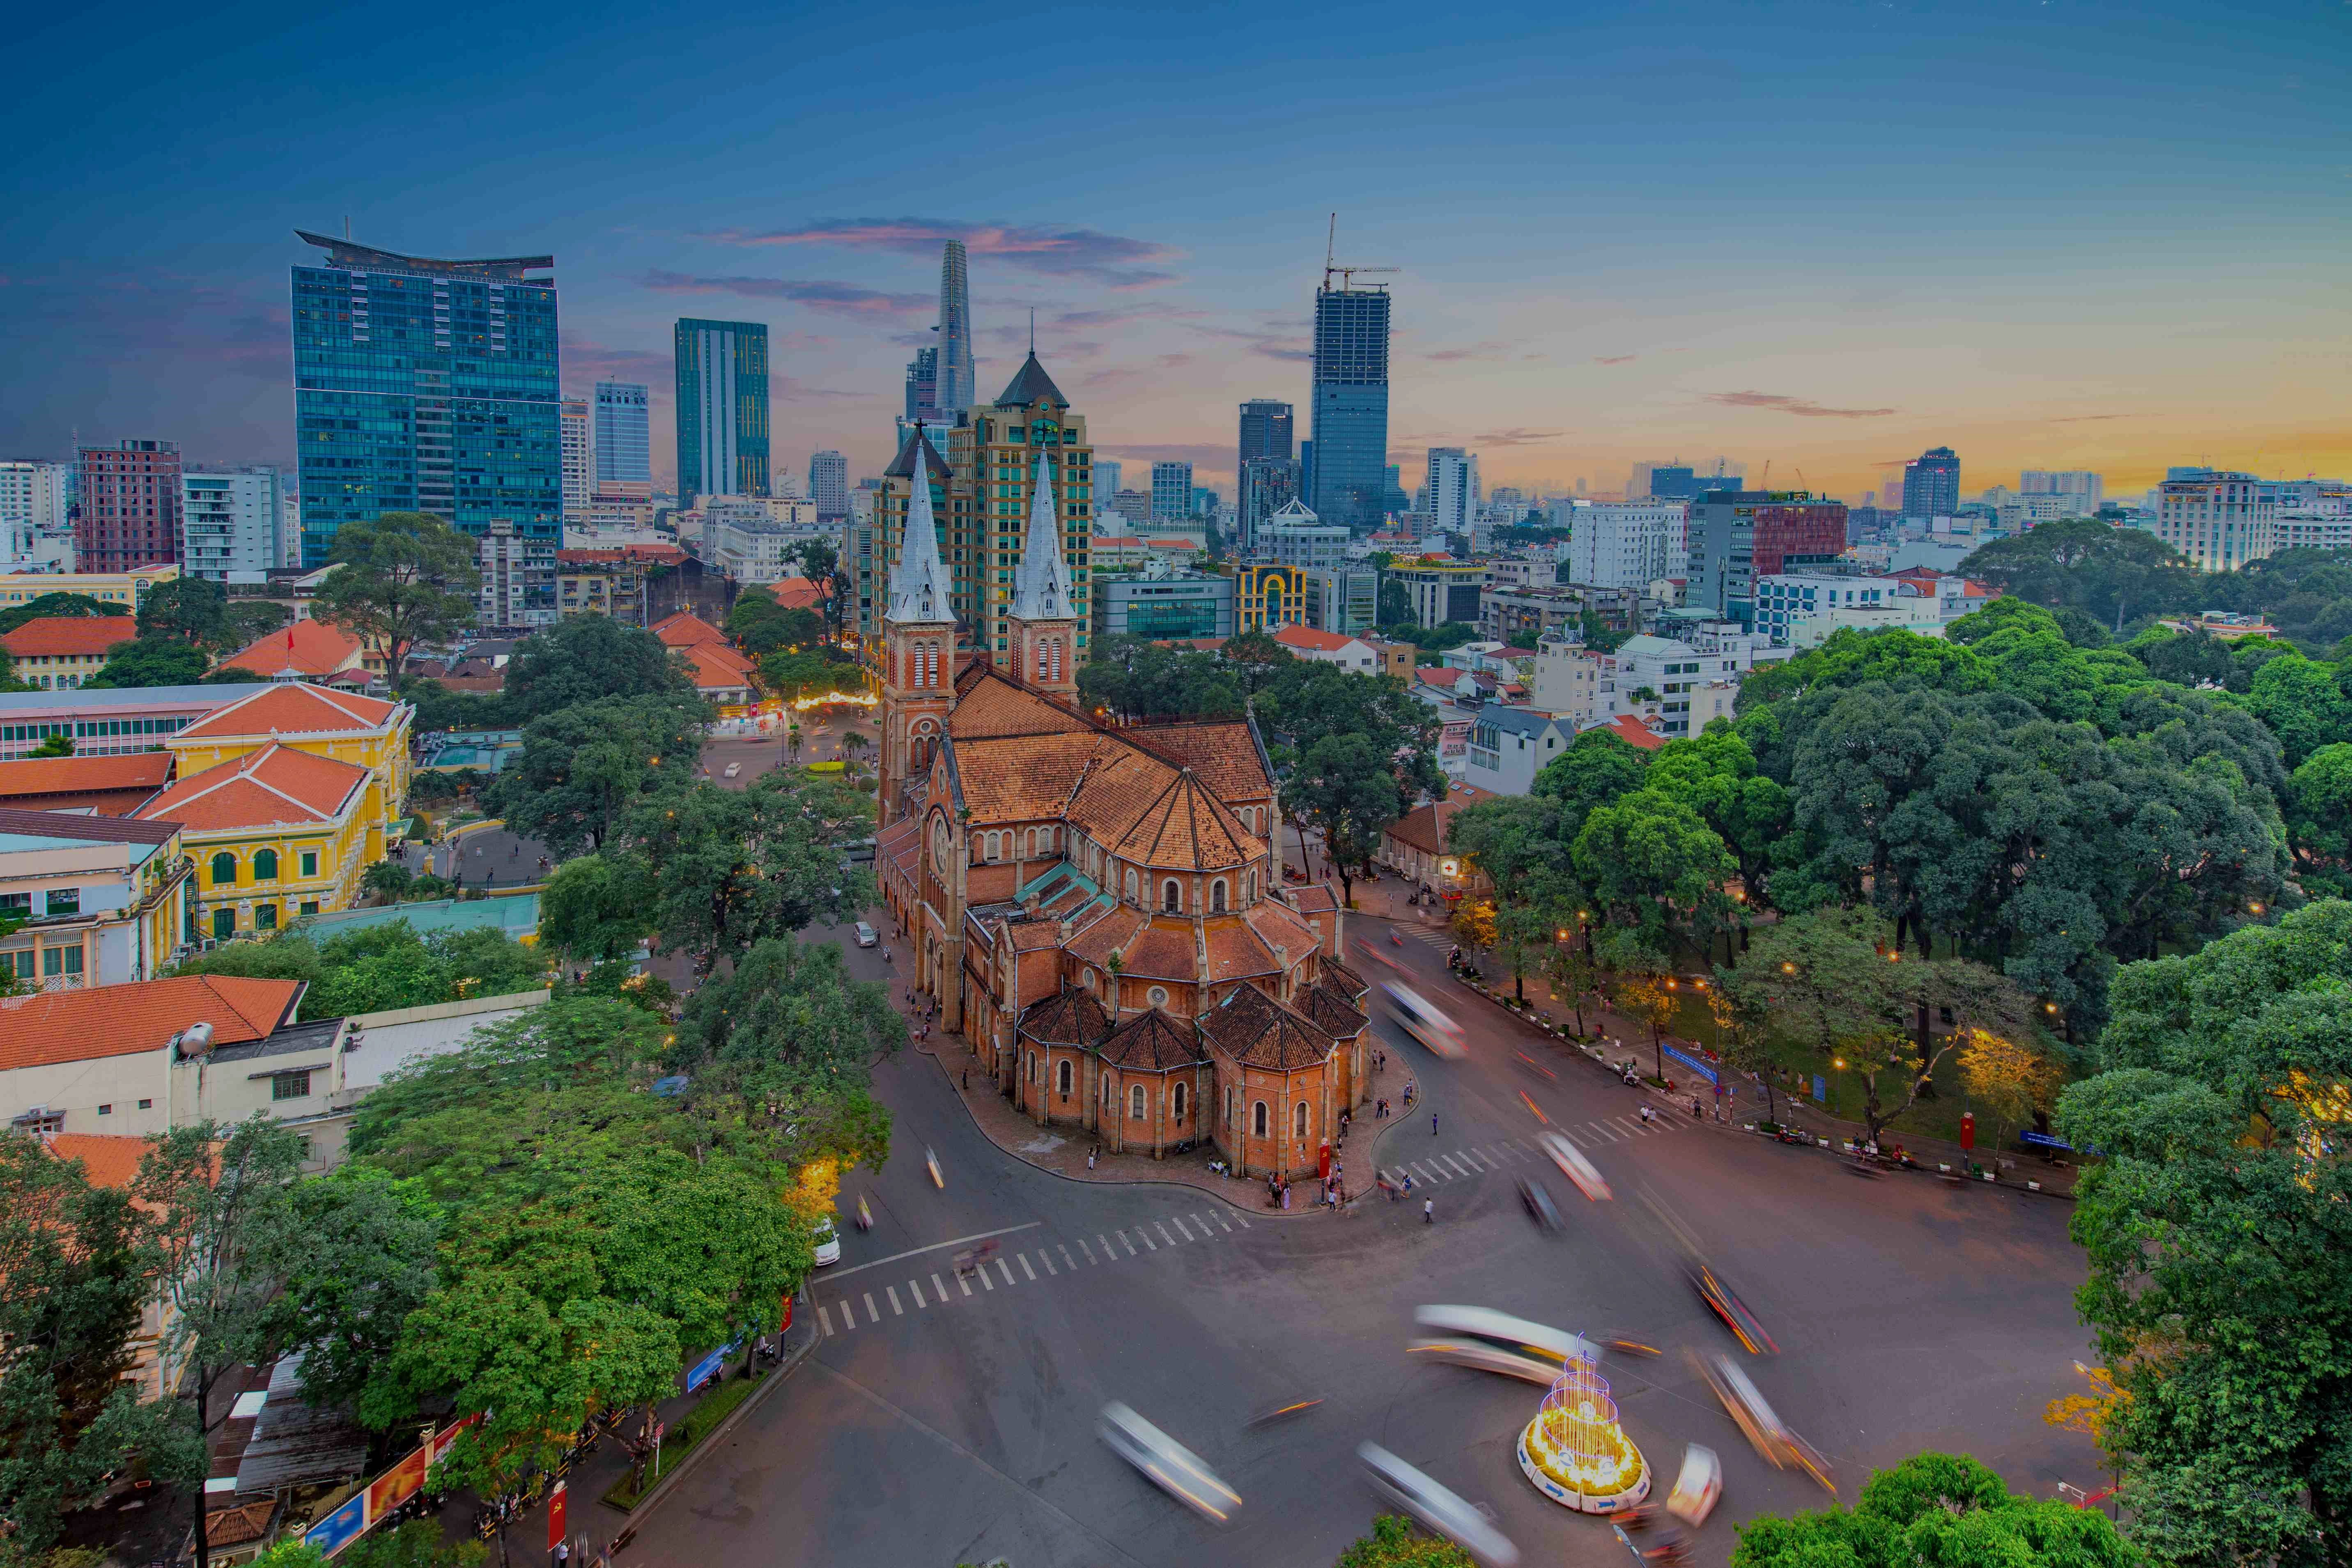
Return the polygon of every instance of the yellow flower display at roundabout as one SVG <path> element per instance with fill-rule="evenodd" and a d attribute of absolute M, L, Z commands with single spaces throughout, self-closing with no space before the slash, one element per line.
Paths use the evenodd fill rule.
<path fill-rule="evenodd" d="M 1561 1505 L 1584 1512 L 1603 1513 L 1641 1501 L 1649 1492 L 1651 1479 L 1645 1458 L 1622 1430 L 1609 1387 L 1590 1358 L 1569 1359 L 1518 1440 L 1517 1452 L 1524 1474 L 1541 1491 Z"/>

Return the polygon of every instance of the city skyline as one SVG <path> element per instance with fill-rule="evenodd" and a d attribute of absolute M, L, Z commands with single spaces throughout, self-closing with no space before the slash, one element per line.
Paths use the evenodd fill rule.
<path fill-rule="evenodd" d="M 1105 456 L 1179 461 L 1231 492 L 1231 407 L 1245 396 L 1310 404 L 1305 360 L 1325 224 L 1339 212 L 1340 260 L 1397 267 L 1389 460 L 1414 472 L 1433 445 L 1476 451 L 1488 481 L 1561 492 L 1670 451 L 1723 453 L 1749 474 L 1856 498 L 1929 446 L 1956 447 L 1976 488 L 2030 468 L 2096 470 L 2126 494 L 2186 461 L 2285 476 L 2352 462 L 2352 440 L 2326 417 L 2347 372 L 2320 347 L 2347 324 L 2326 268 L 2340 239 L 2340 98 L 2315 89 L 2341 67 L 2346 41 L 2310 7 L 2278 5 L 2211 19 L 2148 17 L 2116 7 L 1995 6 L 1960 40 L 1932 13 L 1809 6 L 1764 21 L 1719 6 L 1680 6 L 1700 45 L 1660 47 L 1653 13 L 1605 12 L 1569 23 L 1514 15 L 1442 44 L 1445 72 L 1401 10 L 1363 12 L 1343 38 L 1305 18 L 1255 20 L 1279 46 L 1262 60 L 1202 56 L 1182 102 L 1199 134 L 1159 136 L 1176 102 L 1153 79 L 1103 83 L 1080 51 L 1020 64 L 1058 110 L 1050 125 L 1003 132 L 1019 153 L 983 198 L 934 167 L 941 136 L 974 106 L 971 69 L 1013 68 L 1011 41 L 959 33 L 960 62 L 898 62 L 860 18 L 741 19 L 742 58 L 824 54 L 835 64 L 789 105 L 730 98 L 742 138 L 723 160 L 645 140 L 686 79 L 683 60 L 628 57 L 630 30 L 592 13 L 556 58 L 507 67 L 509 95 L 408 68 L 354 73 L 331 108 L 317 100 L 323 19 L 220 37 L 161 10 L 135 7 L 130 52 L 163 83 L 231 65 L 279 94 L 266 135 L 207 93 L 97 120 L 43 110 L 89 97 L 97 66 L 83 19 L 48 21 L 27 42 L 59 67 L 29 86 L 9 187 L 9 383 L 43 389 L 0 410 L 0 453 L 60 459 L 72 444 L 160 437 L 203 463 L 293 462 L 287 231 L 351 223 L 355 239 L 410 255 L 561 255 L 564 396 L 607 379 L 670 386 L 669 323 L 687 314 L 769 324 L 776 462 L 839 448 L 858 474 L 885 465 L 909 348 L 936 342 L 942 246 L 967 247 L 976 357 L 1004 363 L 1024 348 L 1035 306 L 1039 350 L 1096 415 Z M 535 98 L 591 62 L 618 73 L 608 129 L 568 150 L 508 132 Z M 855 144 L 806 132 L 886 78 L 909 107 Z M 463 143 L 416 121 L 464 103 L 507 148 L 498 165 L 446 164 Z M 1572 155 L 1535 112 L 1544 88 L 1572 89 L 1583 108 Z M 675 484 L 671 409 L 655 408 L 655 475 Z M 132 155 L 144 143 L 205 149 L 170 174 Z M 2195 67 L 2194 115 L 2149 87 Z M 83 209 L 73 193 L 103 173 L 128 199 Z M 1139 19 L 1099 17 L 1103 46 L 1123 47 Z M 1077 135 L 1090 153 L 1075 168 L 1042 153 Z M 102 297 L 86 280 L 101 270 L 138 279 Z M 1671 123 L 1652 111 L 1667 89 L 1686 107 Z M 1792 122 L 1772 107 L 1794 97 L 1818 108 Z M 1425 127 L 1391 146 L 1400 111 Z M 1469 72 L 1475 96 L 1431 87 Z M 1320 81 L 1345 60 L 1348 92 Z"/>

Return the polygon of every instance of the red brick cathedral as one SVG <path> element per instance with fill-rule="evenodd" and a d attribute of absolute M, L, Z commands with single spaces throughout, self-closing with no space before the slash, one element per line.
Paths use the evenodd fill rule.
<path fill-rule="evenodd" d="M 1340 962 L 1343 915 L 1328 888 L 1283 886 L 1275 779 L 1253 721 L 1110 728 L 1081 712 L 1076 697 L 1076 617 L 1049 474 L 1039 475 L 1014 595 L 1008 668 L 963 658 L 933 521 L 930 452 L 918 433 L 898 460 L 915 477 L 884 617 L 880 820 L 877 864 L 884 900 L 908 934 L 913 977 L 971 1042 L 1005 1095 L 1040 1123 L 1084 1129 L 1111 1150 L 1160 1155 L 1176 1144 L 1211 1141 L 1243 1174 L 1313 1173 L 1340 1114 L 1370 1095 L 1366 984 Z"/>

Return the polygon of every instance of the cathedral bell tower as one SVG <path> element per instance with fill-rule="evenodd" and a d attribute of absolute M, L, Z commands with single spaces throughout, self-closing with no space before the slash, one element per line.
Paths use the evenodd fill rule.
<path fill-rule="evenodd" d="M 1080 628 L 1055 498 L 1057 479 L 1052 458 L 1042 453 L 1038 456 L 1028 528 L 1016 579 L 1015 599 L 1009 616 L 1011 672 L 1023 685 L 1066 706 L 1076 707 L 1077 634 Z"/>
<path fill-rule="evenodd" d="M 944 481 L 949 470 L 918 426 L 887 476 L 907 478 L 909 487 L 897 563 L 890 569 L 883 625 L 880 825 L 886 826 L 906 816 L 908 787 L 925 779 L 942 739 L 954 701 L 956 626 L 948 575 L 940 555 L 931 489 L 934 474 Z"/>

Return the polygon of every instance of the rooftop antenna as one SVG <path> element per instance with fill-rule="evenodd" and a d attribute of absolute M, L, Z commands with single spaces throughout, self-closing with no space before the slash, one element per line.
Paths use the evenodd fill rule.
<path fill-rule="evenodd" d="M 1029 353 L 1034 357 L 1035 343 L 1034 331 L 1035 323 L 1035 307 L 1030 307 L 1030 313 Z"/>

